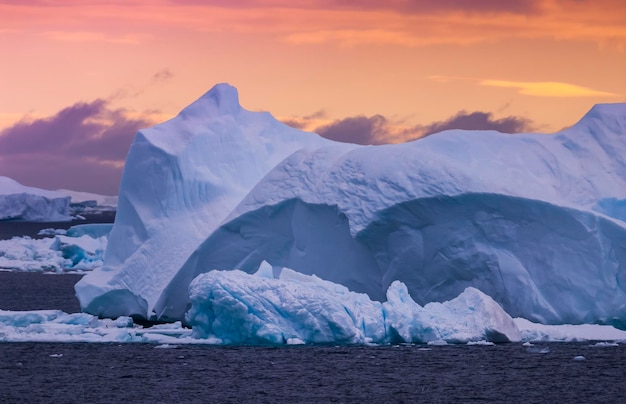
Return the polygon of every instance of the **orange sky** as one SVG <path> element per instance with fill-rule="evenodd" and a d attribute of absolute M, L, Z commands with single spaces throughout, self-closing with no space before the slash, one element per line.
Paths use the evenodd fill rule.
<path fill-rule="evenodd" d="M 0 136 L 17 123 L 50 117 L 78 102 L 106 101 L 106 108 L 149 123 L 169 118 L 218 82 L 229 82 L 239 89 L 242 105 L 248 109 L 269 111 L 277 118 L 299 123 L 310 130 L 349 117 L 384 117 L 386 141 L 401 142 L 412 130 L 450 119 L 461 111 L 489 113 L 489 119 L 520 118 L 527 128 L 549 133 L 574 123 L 596 102 L 626 102 L 626 2 L 621 0 L 436 0 L 344 1 L 322 0 L 235 0 L 231 1 L 139 0 L 0 0 Z M 105 163 L 119 168 L 120 162 L 113 157 Z M 7 175 L 7 165 L 0 164 L 0 175 Z"/>

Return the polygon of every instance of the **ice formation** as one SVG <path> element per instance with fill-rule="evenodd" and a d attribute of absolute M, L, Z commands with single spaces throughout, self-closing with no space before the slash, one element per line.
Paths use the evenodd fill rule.
<path fill-rule="evenodd" d="M 474 345 L 491 345 L 495 342 L 524 341 L 529 353 L 550 352 L 547 347 L 533 347 L 532 342 L 561 341 L 597 341 L 593 347 L 613 347 L 626 342 L 626 331 L 603 325 L 541 325 L 520 318 L 512 319 L 489 297 L 474 288 L 467 288 L 459 297 L 443 303 L 430 303 L 422 307 L 413 301 L 404 285 L 397 280 L 390 286 L 386 303 L 372 301 L 367 295 L 349 291 L 346 287 L 286 269 L 278 270 L 264 263 L 259 271 L 253 275 L 238 271 L 211 271 L 196 278 L 191 285 L 192 308 L 188 313 L 188 320 L 194 329 L 185 328 L 181 322 L 156 325 L 148 328 L 137 325 L 130 317 L 122 316 L 115 319 L 102 319 L 86 313 L 67 313 L 57 310 L 15 311 L 0 310 L 0 342 L 102 342 L 167 344 L 154 346 L 174 348 L 182 344 L 232 344 L 273 345 L 316 343 L 351 344 L 427 343 L 431 345 L 463 344 Z"/>
<path fill-rule="evenodd" d="M 71 198 L 71 204 L 89 204 L 90 202 L 94 205 L 103 208 L 108 207 L 112 209 L 116 208 L 118 201 L 118 196 L 110 196 L 91 193 L 71 190 L 64 189 L 60 189 L 56 191 Z"/>
<path fill-rule="evenodd" d="M 191 308 L 187 315 L 187 321 L 193 328 L 195 337 L 213 337 L 230 344 L 336 343 L 344 344 L 387 343 L 427 343 L 432 341 L 463 342 L 484 340 L 498 342 L 520 341 L 520 333 L 512 318 L 507 315 L 497 303 L 476 289 L 468 287 L 458 298 L 442 303 L 430 303 L 421 308 L 409 295 L 405 285 L 398 281 L 391 284 L 387 292 L 387 301 L 383 303 L 371 300 L 368 295 L 349 291 L 345 286 L 323 280 L 313 275 L 304 275 L 286 268 L 275 279 L 270 265 L 264 262 L 259 274 L 251 275 L 241 271 L 214 271 L 198 276 L 190 285 Z"/>
<path fill-rule="evenodd" d="M 183 328 L 181 323 L 166 324 L 145 328 L 134 324 L 132 319 L 128 317 L 120 317 L 114 320 L 108 319 L 100 319 L 95 316 L 84 313 L 67 313 L 57 310 L 17 311 L 10 311 L 0 310 L 0 342 L 93 342 L 108 343 L 113 342 L 120 343 L 131 342 L 154 343 L 215 343 L 215 340 L 199 340 L 190 337 L 191 330 Z"/>
<path fill-rule="evenodd" d="M 138 132 L 128 154 L 122 178 L 115 226 L 111 233 L 104 267 L 84 278 L 76 287 L 77 295 L 85 311 L 103 316 L 134 315 L 148 317 L 164 289 L 191 254 L 220 224 L 236 205 L 263 176 L 294 151 L 304 148 L 316 148 L 332 143 L 312 133 L 303 132 L 284 125 L 267 113 L 247 111 L 240 107 L 236 89 L 227 85 L 218 85 L 185 109 L 176 117 L 165 123 Z"/>
<path fill-rule="evenodd" d="M 0 220 L 43 222 L 68 221 L 72 220 L 74 214 L 116 210 L 117 202 L 117 196 L 105 196 L 97 194 L 61 189 L 54 191 L 25 186 L 10 178 L 0 176 Z"/>
<path fill-rule="evenodd" d="M 491 131 L 448 131 L 402 145 L 362 146 L 334 143 L 280 124 L 268 114 L 244 111 L 239 105 L 234 87 L 218 85 L 172 120 L 139 133 L 131 148 L 122 180 L 117 221 L 112 231 L 104 267 L 84 277 L 75 289 L 84 311 L 103 316 L 129 315 L 182 321 L 191 303 L 187 289 L 194 278 L 215 269 L 254 272 L 263 261 L 337 283 L 382 302 L 390 286 L 401 280 L 416 304 L 448 301 L 472 286 L 497 301 L 510 315 L 544 323 L 605 323 L 626 326 L 626 182 L 626 104 L 597 105 L 575 125 L 554 135 L 532 134 L 509 135 Z"/>
<path fill-rule="evenodd" d="M 51 191 L 25 186 L 10 178 L 6 177 L 0 176 L 0 222 L 4 220 L 39 221 L 67 221 L 71 220 L 70 211 L 70 197 L 59 192 Z"/>
<path fill-rule="evenodd" d="M 51 236 L 40 239 L 33 239 L 29 237 L 14 237 L 9 240 L 0 240 L 0 271 L 47 272 L 55 272 L 59 273 L 66 272 L 89 271 L 102 266 L 104 261 L 104 256 L 111 224 L 87 224 L 72 227 L 66 231 L 48 229 Z"/>

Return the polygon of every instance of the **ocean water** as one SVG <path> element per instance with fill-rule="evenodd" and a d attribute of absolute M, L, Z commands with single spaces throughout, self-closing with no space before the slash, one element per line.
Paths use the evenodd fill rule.
<path fill-rule="evenodd" d="M 596 346 L 591 342 L 573 343 L 537 343 L 533 346 L 525 346 L 520 343 L 491 346 L 450 345 L 446 346 L 409 345 L 389 346 L 304 346 L 260 347 L 185 345 L 164 347 L 153 344 L 42 343 L 0 343 L 0 403 L 74 403 L 113 403 L 117 402 L 150 403 L 451 403 L 478 402 L 529 403 L 613 403 L 626 402 L 626 346 Z M 0 272 L 0 310 L 60 309 L 70 313 L 80 310 L 72 288 L 82 275 Z"/>
<path fill-rule="evenodd" d="M 530 348 L 519 343 L 490 346 L 450 345 L 446 346 L 410 345 L 388 346 L 309 346 L 253 347 L 186 345 L 164 347 L 154 344 L 35 343 L 0 343 L 0 402 L 92 402 L 96 403 L 127 402 L 269 403 L 382 402 L 388 403 L 485 402 L 557 402 L 561 403 L 626 402 L 626 345 L 597 347 L 591 342 L 573 343 L 538 343 Z M 0 273 L 0 309 L 28 309 L 61 308 L 67 311 L 78 306 L 72 286 L 81 276 L 11 273 Z M 586 360 L 574 360 L 582 355 Z"/>
<path fill-rule="evenodd" d="M 71 221 L 59 222 L 33 222 L 11 221 L 0 221 L 0 240 L 9 239 L 16 236 L 28 236 L 32 238 L 40 238 L 45 236 L 38 236 L 39 231 L 50 228 L 57 229 L 67 229 L 72 226 L 77 225 L 91 223 L 113 223 L 115 216 L 115 212 L 106 211 L 102 212 L 82 214 L 85 219 L 75 219 Z"/>

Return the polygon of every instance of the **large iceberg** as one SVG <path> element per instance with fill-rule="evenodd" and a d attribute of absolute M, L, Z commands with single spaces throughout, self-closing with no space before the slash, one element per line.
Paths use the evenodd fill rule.
<path fill-rule="evenodd" d="M 471 286 L 490 296 L 511 315 L 547 324 L 576 323 L 605 323 L 626 326 L 626 138 L 626 104 L 597 105 L 573 127 L 552 135 L 536 134 L 509 135 L 491 131 L 448 131 L 402 145 L 364 146 L 337 143 L 284 126 L 267 114 L 245 111 L 239 106 L 235 88 L 219 84 L 171 121 L 139 133 L 131 147 L 122 182 L 118 212 L 105 257 L 105 266 L 84 277 L 75 288 L 84 311 L 103 316 L 129 315 L 166 320 L 182 320 L 192 303 L 188 289 L 193 279 L 212 270 L 240 269 L 252 274 L 263 261 L 340 284 L 375 301 L 384 301 L 391 285 L 400 280 L 417 305 L 451 300 Z"/>

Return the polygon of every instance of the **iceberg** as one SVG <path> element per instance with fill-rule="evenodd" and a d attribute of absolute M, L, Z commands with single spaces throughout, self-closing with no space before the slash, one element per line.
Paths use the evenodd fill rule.
<path fill-rule="evenodd" d="M 596 323 L 626 327 L 626 146 L 626 104 L 595 105 L 576 125 L 555 134 L 504 134 L 492 131 L 447 131 L 405 144 L 368 146 L 337 143 L 282 125 L 266 113 L 248 112 L 239 106 L 235 88 L 219 84 L 169 122 L 138 132 L 128 156 L 119 195 L 118 216 L 110 237 L 103 267 L 87 275 L 75 287 L 83 311 L 104 317 L 129 316 L 172 321 L 182 320 L 194 301 L 188 290 L 194 279 L 213 270 L 239 270 L 253 274 L 264 260 L 276 268 L 288 267 L 304 275 L 314 275 L 389 306 L 389 295 L 400 281 L 417 307 L 450 301 L 471 287 L 492 298 L 510 315 L 545 324 Z M 399 327 L 394 333 L 409 337 L 413 331 Z"/>
<path fill-rule="evenodd" d="M 90 271 L 103 265 L 105 251 L 108 239 L 108 231 L 111 225 L 103 224 L 90 224 L 71 227 L 67 232 L 49 229 L 56 233 L 53 237 L 47 237 L 40 239 L 33 239 L 29 237 L 14 237 L 9 240 L 0 240 L 0 270 L 5 271 L 40 272 L 53 272 L 57 273 Z"/>
<path fill-rule="evenodd" d="M 63 189 L 59 189 L 55 192 L 58 192 L 71 198 L 71 204 L 88 204 L 90 203 L 98 207 L 103 208 L 109 208 L 113 210 L 117 207 L 118 196 L 110 196 L 78 191 Z"/>
<path fill-rule="evenodd" d="M 11 178 L 0 176 L 0 220 L 40 222 L 53 222 L 70 221 L 74 219 L 73 215 L 80 213 L 96 213 L 104 211 L 115 211 L 117 204 L 117 197 L 62 189 L 52 191 L 23 185 Z"/>
<path fill-rule="evenodd" d="M 54 221 L 70 221 L 72 218 L 70 214 L 70 197 L 58 192 L 45 190 L 37 188 L 25 186 L 14 180 L 8 177 L 0 176 L 0 221 L 6 220 L 51 222 Z"/>
<path fill-rule="evenodd" d="M 344 286 L 323 280 L 313 275 L 304 275 L 286 268 L 281 269 L 277 279 L 272 276 L 272 267 L 264 261 L 258 274 L 252 275 L 238 270 L 214 271 L 198 276 L 190 285 L 191 308 L 187 315 L 187 322 L 193 327 L 193 336 L 197 338 L 217 338 L 227 344 L 252 344 L 325 343 L 353 344 L 424 343 L 439 341 L 458 343 L 472 341 L 510 342 L 520 340 L 520 333 L 512 318 L 507 315 L 497 303 L 476 289 L 468 287 L 458 298 L 442 303 L 430 303 L 422 308 L 412 300 L 405 285 L 398 281 L 392 283 L 387 292 L 388 300 L 384 303 L 373 301 L 365 294 L 352 292 Z"/>

